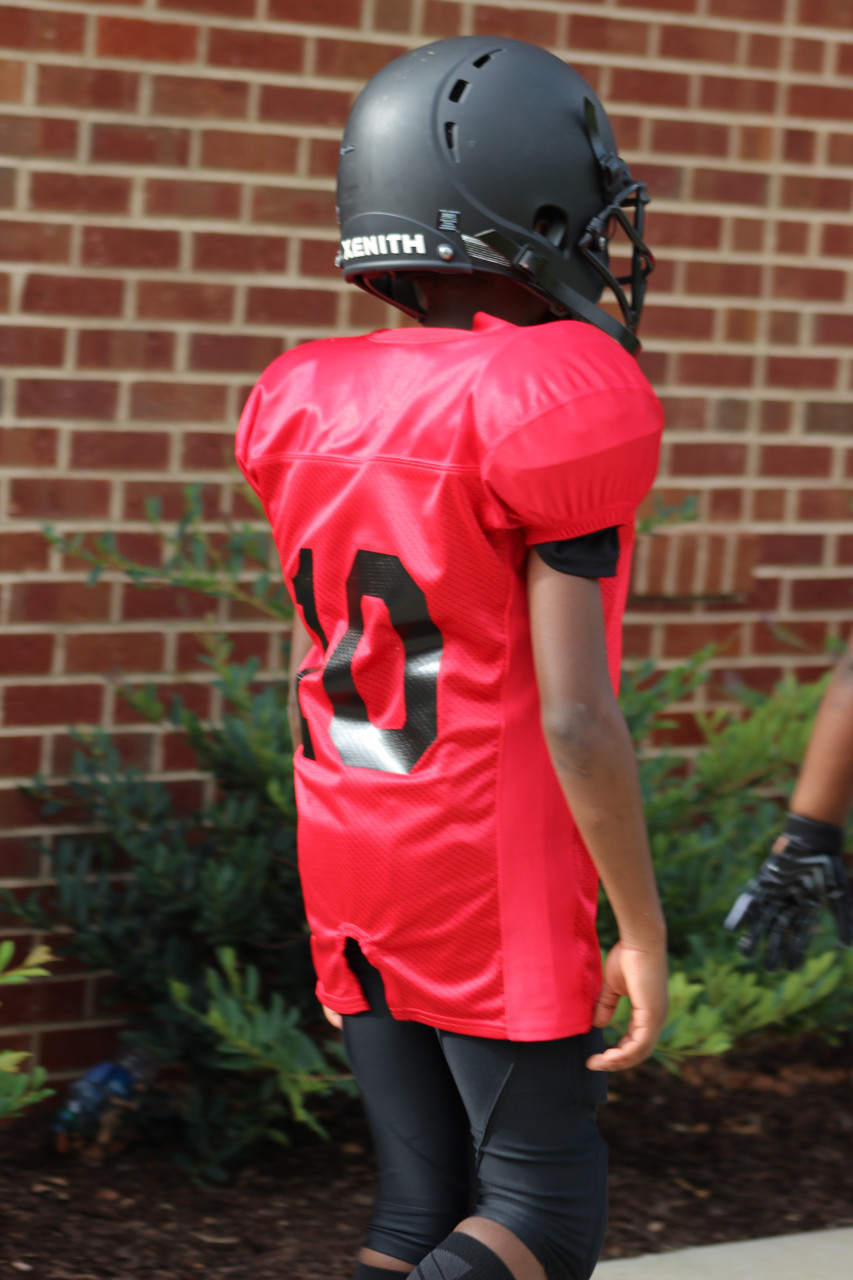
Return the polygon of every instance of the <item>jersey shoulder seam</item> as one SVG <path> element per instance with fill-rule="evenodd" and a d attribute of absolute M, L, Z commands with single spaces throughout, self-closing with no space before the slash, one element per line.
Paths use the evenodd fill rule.
<path fill-rule="evenodd" d="M 268 462 L 282 459 L 301 460 L 320 463 L 325 462 L 335 462 L 355 467 L 363 465 L 367 462 L 385 462 L 403 466 L 444 471 L 467 472 L 476 475 L 480 475 L 480 468 L 474 464 L 463 464 L 402 457 L 396 455 L 376 454 L 357 456 L 330 454 L 309 453 L 287 450 L 274 453 L 266 453 L 254 460 L 254 465 L 261 466 Z"/>

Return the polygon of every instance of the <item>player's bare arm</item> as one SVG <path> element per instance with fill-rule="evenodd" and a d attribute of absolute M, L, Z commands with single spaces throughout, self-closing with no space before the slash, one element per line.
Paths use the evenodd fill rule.
<path fill-rule="evenodd" d="M 609 679 L 600 589 L 597 580 L 563 574 L 549 567 L 535 552 L 529 555 L 528 584 L 531 628 L 544 734 L 561 787 L 612 905 L 621 937 L 608 956 L 594 1025 L 607 1025 L 622 994 L 628 996 L 633 1007 L 628 1031 L 618 1045 L 588 1059 L 591 1069 L 614 1070 L 636 1065 L 651 1053 L 666 1017 L 666 929 L 655 883 L 644 820 L 634 749 Z"/>
<path fill-rule="evenodd" d="M 845 823 L 853 800 L 853 633 L 851 633 L 847 649 L 836 667 L 820 706 L 798 781 L 791 799 L 791 812 L 814 820 L 841 826 Z"/>

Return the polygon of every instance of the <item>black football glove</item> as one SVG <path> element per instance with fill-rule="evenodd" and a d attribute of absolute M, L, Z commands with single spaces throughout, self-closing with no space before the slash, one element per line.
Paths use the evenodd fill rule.
<path fill-rule="evenodd" d="M 801 967 L 820 909 L 825 905 L 832 911 L 842 945 L 848 947 L 853 941 L 853 910 L 849 883 L 842 856 L 842 828 L 789 813 L 782 835 L 787 841 L 782 851 L 771 853 L 735 903 L 725 921 L 726 929 L 742 932 L 738 945 L 745 956 L 753 956 L 766 938 L 763 962 L 767 969 Z"/>

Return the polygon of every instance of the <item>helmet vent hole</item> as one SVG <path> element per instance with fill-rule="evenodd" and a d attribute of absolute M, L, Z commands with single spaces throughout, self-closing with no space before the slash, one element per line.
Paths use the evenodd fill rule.
<path fill-rule="evenodd" d="M 455 103 L 462 101 L 466 91 L 469 87 L 469 82 L 463 79 L 458 79 L 450 92 L 449 99 Z"/>
<path fill-rule="evenodd" d="M 533 230 L 559 249 L 565 248 L 568 236 L 569 222 L 566 210 L 553 205 L 543 205 L 538 208 L 534 216 Z"/>
<path fill-rule="evenodd" d="M 472 65 L 476 68 L 481 68 L 500 52 L 503 50 L 498 49 L 484 54 L 474 60 Z"/>
<path fill-rule="evenodd" d="M 446 122 L 444 126 L 445 138 L 446 144 L 454 160 L 458 162 L 457 133 L 457 125 L 453 122 Z"/>

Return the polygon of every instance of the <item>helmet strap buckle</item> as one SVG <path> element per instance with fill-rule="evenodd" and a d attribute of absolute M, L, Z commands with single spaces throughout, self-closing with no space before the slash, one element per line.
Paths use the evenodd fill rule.
<path fill-rule="evenodd" d="M 523 244 L 518 251 L 513 259 L 513 265 L 526 274 L 535 278 L 542 270 L 546 263 L 546 259 L 535 252 L 531 246 Z"/>

